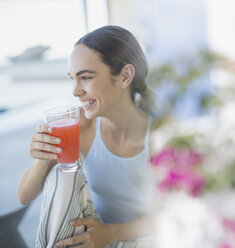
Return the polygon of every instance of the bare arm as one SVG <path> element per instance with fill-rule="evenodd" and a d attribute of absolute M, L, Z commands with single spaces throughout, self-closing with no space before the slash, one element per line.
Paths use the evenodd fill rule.
<path fill-rule="evenodd" d="M 35 159 L 33 163 L 29 166 L 23 174 L 20 180 L 18 187 L 17 195 L 19 200 L 21 204 L 27 204 L 34 200 L 42 190 L 47 175 L 51 169 L 57 162 L 57 155 L 55 155 L 61 151 L 55 150 L 58 148 L 53 144 L 59 144 L 61 140 L 57 140 L 56 137 L 49 136 L 50 131 L 47 125 L 42 125 L 38 127 L 37 126 L 37 130 L 35 134 L 33 134 L 32 139 L 30 146 L 30 155 Z"/>
<path fill-rule="evenodd" d="M 21 204 L 27 204 L 29 203 L 37 197 L 40 193 L 42 191 L 45 179 L 50 170 L 53 166 L 49 161 L 45 160 L 41 160 L 37 159 L 31 165 L 23 174 L 20 180 L 17 193 L 18 197 L 19 200 Z"/>
<path fill-rule="evenodd" d="M 35 159 L 33 163 L 29 166 L 23 174 L 20 180 L 17 193 L 19 201 L 23 204 L 28 204 L 33 200 L 39 195 L 43 188 L 46 177 L 50 171 L 53 166 L 57 163 L 57 154 L 61 151 L 57 150 L 59 148 L 55 145 L 61 143 L 59 138 L 48 135 L 51 131 L 46 124 L 44 124 L 37 127 L 36 132 L 32 136 L 32 140 L 30 146 L 30 155 Z M 85 118 L 84 112 L 85 111 L 81 110 L 80 115 L 80 122 L 82 126 L 81 133 L 81 152 L 86 145 L 87 141 L 84 137 L 89 131 L 92 121 Z M 85 143 L 85 145 L 82 144 Z"/>

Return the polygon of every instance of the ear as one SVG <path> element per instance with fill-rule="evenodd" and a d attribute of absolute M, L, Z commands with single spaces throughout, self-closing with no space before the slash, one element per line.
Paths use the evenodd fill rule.
<path fill-rule="evenodd" d="M 135 69 L 133 65 L 132 64 L 128 64 L 124 66 L 121 71 L 120 75 L 121 77 L 120 86 L 122 89 L 126 89 L 129 86 L 133 79 L 135 75 Z"/>

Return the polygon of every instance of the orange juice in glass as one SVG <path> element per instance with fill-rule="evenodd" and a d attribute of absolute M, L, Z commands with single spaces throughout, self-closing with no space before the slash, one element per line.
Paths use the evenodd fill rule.
<path fill-rule="evenodd" d="M 61 153 L 57 154 L 58 158 L 59 167 L 60 171 L 65 172 L 72 172 L 76 171 L 80 168 L 79 149 L 79 139 L 80 129 L 79 118 L 80 114 L 79 107 L 73 106 L 65 106 L 63 107 L 59 107 L 47 110 L 43 112 L 44 119 L 48 126 L 52 128 L 51 136 L 59 137 L 61 139 L 61 143 L 57 146 L 63 149 L 62 150 Z"/>

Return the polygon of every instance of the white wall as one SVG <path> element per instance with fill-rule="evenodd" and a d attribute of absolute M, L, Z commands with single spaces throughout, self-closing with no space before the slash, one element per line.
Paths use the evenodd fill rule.
<path fill-rule="evenodd" d="M 207 46 L 206 22 L 205 1 L 203 0 L 125 0 L 110 0 L 111 24 L 120 25 L 127 28 L 135 34 L 139 40 L 144 46 L 149 60 L 157 62 L 164 61 L 181 54 L 195 52 L 196 49 Z"/>

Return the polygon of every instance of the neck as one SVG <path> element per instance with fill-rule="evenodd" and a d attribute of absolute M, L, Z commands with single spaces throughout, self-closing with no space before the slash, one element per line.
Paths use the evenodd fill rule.
<path fill-rule="evenodd" d="M 114 135 L 121 138 L 128 138 L 131 134 L 136 135 L 137 132 L 141 133 L 145 133 L 146 124 L 147 118 L 147 114 L 140 110 L 136 108 L 134 104 L 130 98 L 126 98 L 128 99 L 122 99 L 115 107 L 108 115 L 101 118 L 102 128 L 106 132 L 112 133 Z"/>

